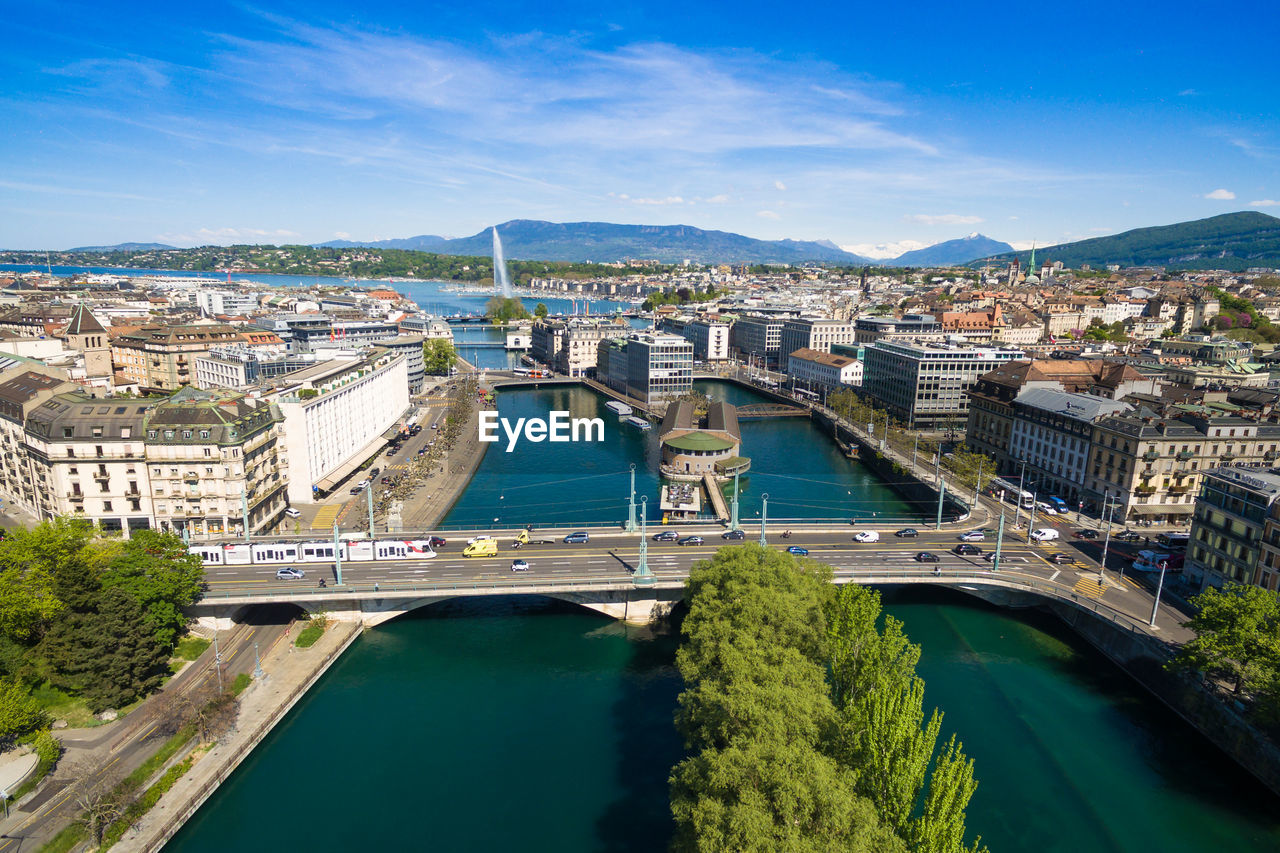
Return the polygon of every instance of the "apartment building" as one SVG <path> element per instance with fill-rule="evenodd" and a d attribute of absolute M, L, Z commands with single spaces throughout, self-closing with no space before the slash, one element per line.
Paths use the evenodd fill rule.
<path fill-rule="evenodd" d="M 1253 343 L 1246 341 L 1237 341 L 1219 337 L 1212 337 L 1205 335 L 1194 335 L 1181 339 L 1165 340 L 1160 342 L 1161 354 L 1173 356 L 1186 356 L 1197 362 L 1212 365 L 1223 365 L 1237 361 L 1250 361 L 1253 357 Z"/>
<path fill-rule="evenodd" d="M 142 409 L 145 438 L 145 474 L 157 527 L 196 538 L 244 534 L 247 525 L 250 535 L 265 532 L 279 521 L 286 506 L 287 463 L 281 451 L 281 414 L 275 405 L 233 392 L 205 392 L 188 386 L 160 403 Z"/>
<path fill-rule="evenodd" d="M 1258 468 L 1280 464 L 1280 423 L 1258 416 L 1224 412 L 1222 406 L 1182 405 L 1161 414 L 1143 406 L 1131 413 L 1104 417 L 1095 423 L 1086 494 L 1099 506 L 1107 495 L 1117 500 L 1116 520 L 1144 519 L 1157 523 L 1186 521 L 1191 515 L 1204 471 L 1224 465 Z"/>
<path fill-rule="evenodd" d="M 900 318 L 888 317 L 859 317 L 854 320 L 854 341 L 859 344 L 872 343 L 879 340 L 917 342 L 941 342 L 946 338 L 942 323 L 933 315 L 909 313 Z"/>
<path fill-rule="evenodd" d="M 865 349 L 863 391 L 914 429 L 937 429 L 965 425 L 969 407 L 968 392 L 980 377 L 1006 362 L 1026 357 L 1022 351 L 1014 349 L 964 348 L 942 345 L 926 345 L 881 340 Z"/>
<path fill-rule="evenodd" d="M 1012 402 L 1025 390 L 1042 389 L 1095 396 L 1115 400 L 1134 393 L 1156 394 L 1159 380 L 1144 375 L 1129 365 L 1096 359 L 1034 359 L 1010 361 L 981 376 L 969 391 L 969 405 L 966 432 L 967 443 L 975 450 L 994 457 L 1001 473 L 1009 473 L 1020 458 L 1012 453 L 1011 443 L 1016 415 Z"/>
<path fill-rule="evenodd" d="M 1008 455 L 1018 462 L 1017 468 L 1026 489 L 1040 494 L 1060 497 L 1074 505 L 1083 501 L 1095 421 L 1106 415 L 1129 412 L 1133 407 L 1127 403 L 1089 394 L 1067 392 L 1042 388 L 1030 388 L 1022 391 L 1012 402 L 1013 418 Z"/>
<path fill-rule="evenodd" d="M 246 317 L 256 312 L 259 306 L 258 295 L 250 292 L 219 290 L 202 290 L 196 292 L 196 303 L 202 315 L 209 318 L 220 317 Z"/>
<path fill-rule="evenodd" d="M 195 325 L 156 325 L 145 326 L 135 331 L 115 336 L 111 341 L 112 360 L 117 374 L 117 384 L 136 385 L 145 391 L 173 391 L 196 382 L 195 359 L 216 346 L 238 343 L 250 347 L 279 347 L 283 341 L 272 332 L 247 327 L 243 329 L 221 324 Z"/>
<path fill-rule="evenodd" d="M 1184 570 L 1185 576 L 1203 589 L 1209 586 L 1221 587 L 1229 583 L 1251 584 L 1275 591 L 1280 587 L 1280 472 L 1221 466 L 1205 472 L 1193 515 Z"/>
<path fill-rule="evenodd" d="M 845 388 L 861 386 L 863 378 L 863 363 L 854 358 L 834 353 L 824 353 L 808 349 L 800 349 L 790 354 L 788 365 L 788 376 L 792 379 L 793 387 L 803 387 L 810 390 L 821 389 L 828 391 Z"/>
<path fill-rule="evenodd" d="M 43 494 L 36 488 L 35 474 L 27 452 L 26 421 L 31 412 L 57 394 L 78 390 L 76 385 L 56 375 L 54 371 L 38 372 L 22 365 L 5 369 L 0 374 L 0 492 L 6 500 L 32 515 L 40 517 Z"/>
<path fill-rule="evenodd" d="M 103 532 L 124 534 L 153 526 L 153 513 L 147 478 L 144 420 L 151 402 L 93 397 L 78 390 L 51 395 L 27 414 L 25 425 L 25 449 L 34 491 L 34 511 L 39 518 L 51 520 L 62 515 L 94 520 Z"/>
<path fill-rule="evenodd" d="M 701 318 L 697 319 L 684 317 L 665 319 L 659 327 L 661 331 L 679 335 L 693 343 L 694 359 L 698 361 L 721 361 L 729 359 L 730 333 L 730 324 L 725 321 Z"/>

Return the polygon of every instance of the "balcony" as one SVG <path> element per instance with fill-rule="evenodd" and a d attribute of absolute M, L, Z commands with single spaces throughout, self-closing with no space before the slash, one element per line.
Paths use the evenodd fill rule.
<path fill-rule="evenodd" d="M 1263 459 L 1267 461 L 1273 461 L 1280 457 L 1280 451 L 1273 450 L 1269 450 L 1263 453 Z"/>
<path fill-rule="evenodd" d="M 1186 461 L 1192 459 L 1195 455 L 1193 451 L 1181 451 L 1177 453 L 1175 458 L 1180 461 Z"/>
<path fill-rule="evenodd" d="M 73 493 L 68 496 L 69 500 L 76 503 L 82 503 L 86 497 L 81 493 Z"/>
<path fill-rule="evenodd" d="M 1144 469 L 1140 472 L 1140 476 L 1144 478 L 1150 478 L 1156 476 L 1158 472 L 1155 468 L 1149 467 Z"/>
<path fill-rule="evenodd" d="M 1153 449 L 1145 452 L 1141 457 L 1142 460 L 1148 462 L 1153 462 L 1159 459 L 1160 455 L 1158 451 Z"/>
<path fill-rule="evenodd" d="M 1231 461 L 1239 457 L 1237 453 L 1231 451 L 1227 451 L 1222 454 L 1220 458 L 1224 461 Z"/>
<path fill-rule="evenodd" d="M 1147 485 L 1139 485 L 1134 488 L 1134 494 L 1145 496 L 1151 495 L 1156 493 L 1157 489 L 1155 486 Z"/>
<path fill-rule="evenodd" d="M 1187 493 L 1192 487 L 1190 483 L 1183 482 L 1179 483 L 1174 483 L 1169 486 L 1167 490 L 1170 495 Z"/>

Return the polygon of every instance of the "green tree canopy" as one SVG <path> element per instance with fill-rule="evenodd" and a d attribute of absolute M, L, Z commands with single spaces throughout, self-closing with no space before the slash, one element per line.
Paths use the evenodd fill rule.
<path fill-rule="evenodd" d="M 167 648 L 173 648 L 188 619 L 181 610 L 198 602 L 204 590 L 204 572 L 200 559 L 188 553 L 182 541 L 171 535 L 151 530 L 133 531 L 129 540 L 104 542 L 96 556 L 104 589 L 120 588 L 129 593 L 145 612 L 145 619 L 157 641 Z"/>
<path fill-rule="evenodd" d="M 1183 645 L 1169 664 L 1175 668 L 1196 670 L 1210 677 L 1232 681 L 1235 693 L 1252 687 L 1266 684 L 1280 668 L 1280 598 L 1273 592 L 1252 585 L 1231 584 L 1221 589 L 1211 587 L 1190 600 L 1197 612 L 1186 624 L 1197 636 Z"/>
<path fill-rule="evenodd" d="M 491 320 L 497 323 L 506 323 L 515 320 L 530 319 L 531 316 L 518 297 L 510 297 L 494 296 L 487 301 L 485 311 L 486 316 Z"/>
<path fill-rule="evenodd" d="M 47 726 L 50 721 L 47 715 L 31 697 L 23 686 L 14 680 L 0 678 L 0 750 L 6 749 L 18 738 Z"/>
<path fill-rule="evenodd" d="M 434 338 L 424 341 L 423 345 L 424 367 L 425 372 L 430 375 L 447 375 L 456 362 L 457 356 L 453 342 L 445 338 Z"/>
<path fill-rule="evenodd" d="M 542 302 L 538 302 L 535 307 L 534 312 L 534 316 L 538 318 L 544 318 L 549 315 L 549 310 L 546 304 Z"/>

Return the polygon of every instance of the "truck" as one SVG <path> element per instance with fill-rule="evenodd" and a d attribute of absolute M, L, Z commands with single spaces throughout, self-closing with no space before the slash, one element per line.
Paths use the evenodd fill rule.
<path fill-rule="evenodd" d="M 526 545 L 546 545 L 555 544 L 555 540 L 546 538 L 535 538 L 531 537 L 529 530 L 525 529 L 520 531 L 513 543 L 512 548 L 517 549 Z"/>

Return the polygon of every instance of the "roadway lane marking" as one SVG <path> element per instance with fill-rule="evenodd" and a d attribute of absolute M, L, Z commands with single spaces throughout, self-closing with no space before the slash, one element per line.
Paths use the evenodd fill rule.
<path fill-rule="evenodd" d="M 446 577 L 459 577 L 462 576 L 458 573 L 447 573 L 443 576 Z"/>
<path fill-rule="evenodd" d="M 1057 577 L 1061 574 L 1061 569 L 1056 569 L 1048 580 L 1051 582 L 1055 581 Z"/>
<path fill-rule="evenodd" d="M 551 573 L 569 573 L 572 571 L 568 569 L 553 569 Z"/>
<path fill-rule="evenodd" d="M 570 565 L 572 561 L 556 561 L 551 564 L 554 565 Z"/>

